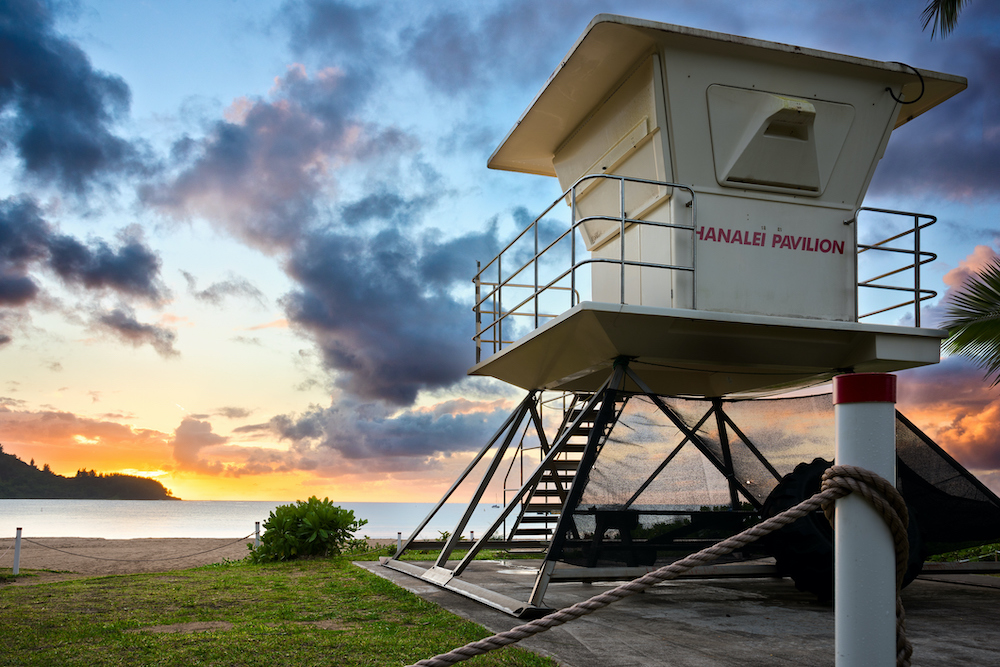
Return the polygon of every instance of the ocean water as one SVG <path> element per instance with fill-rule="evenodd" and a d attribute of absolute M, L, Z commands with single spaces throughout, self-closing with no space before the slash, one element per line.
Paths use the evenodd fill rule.
<path fill-rule="evenodd" d="M 80 537 L 114 539 L 151 538 L 241 538 L 254 533 L 256 521 L 262 525 L 275 507 L 290 502 L 246 501 L 178 501 L 46 500 L 0 499 L 0 539 L 14 536 L 19 526 L 24 537 Z M 434 503 L 337 502 L 340 507 L 354 511 L 355 517 L 369 522 L 357 532 L 357 537 L 395 538 L 400 531 L 405 539 L 434 507 Z M 453 531 L 467 505 L 447 503 L 419 536 L 424 539 L 436 539 L 441 531 Z M 490 504 L 481 504 L 476 509 L 464 534 L 470 530 L 481 535 L 502 510 Z"/>

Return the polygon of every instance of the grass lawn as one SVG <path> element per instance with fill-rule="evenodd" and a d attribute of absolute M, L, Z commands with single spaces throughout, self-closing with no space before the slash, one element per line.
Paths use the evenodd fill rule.
<path fill-rule="evenodd" d="M 261 565 L 239 562 L 165 573 L 100 577 L 75 581 L 0 588 L 0 665 L 86 665 L 90 667 L 129 665 L 199 665 L 242 666 L 261 665 L 388 666 L 407 665 L 492 634 L 483 628 L 460 618 L 342 559 L 307 560 Z M 554 667 L 556 663 L 512 646 L 460 664 L 487 666 Z"/>

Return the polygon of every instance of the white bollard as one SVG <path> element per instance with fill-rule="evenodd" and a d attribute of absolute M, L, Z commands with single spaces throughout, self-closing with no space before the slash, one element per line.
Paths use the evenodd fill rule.
<path fill-rule="evenodd" d="M 472 542 L 476 542 L 475 541 L 474 531 L 471 531 L 470 529 L 470 539 Z"/>
<path fill-rule="evenodd" d="M 19 564 L 21 545 L 21 540 L 22 528 L 17 526 L 16 531 L 14 554 L 14 558 L 12 572 L 15 576 L 19 574 Z"/>
<path fill-rule="evenodd" d="M 402 543 L 401 532 L 397 532 L 397 547 L 396 554 L 398 555 L 401 551 L 402 547 Z"/>
<path fill-rule="evenodd" d="M 835 536 L 835 643 L 837 667 L 891 667 L 896 663 L 895 628 L 895 553 L 891 533 L 881 516 L 860 496 L 852 494 L 836 501 Z M 882 373 L 843 374 L 834 378 L 834 398 L 836 430 L 836 463 L 865 468 L 894 483 L 896 479 L 895 422 L 896 376 Z"/>
<path fill-rule="evenodd" d="M 258 520 L 255 524 L 255 542 L 254 544 L 255 548 L 259 548 L 260 544 L 260 523 Z"/>

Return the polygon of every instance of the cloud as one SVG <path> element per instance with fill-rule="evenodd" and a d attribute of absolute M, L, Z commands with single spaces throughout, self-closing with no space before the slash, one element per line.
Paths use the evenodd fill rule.
<path fill-rule="evenodd" d="M 494 229 L 471 233 L 441 243 L 429 234 L 417 239 L 398 229 L 388 228 L 368 237 L 326 230 L 312 235 L 310 242 L 301 244 L 288 262 L 288 273 L 300 286 L 282 300 L 291 323 L 317 341 L 325 366 L 335 374 L 335 384 L 353 395 L 366 400 L 382 400 L 398 405 L 411 405 L 420 390 L 446 387 L 462 379 L 474 360 L 469 300 L 456 299 L 452 291 L 454 279 L 474 274 L 474 257 L 492 256 L 498 245 Z"/>
<path fill-rule="evenodd" d="M 36 297 L 39 291 L 38 285 L 28 274 L 29 268 L 47 258 L 51 229 L 42 217 L 39 209 L 33 200 L 25 198 L 9 198 L 0 201 L 0 306 L 22 306 Z"/>
<path fill-rule="evenodd" d="M 130 90 L 123 79 L 94 69 L 84 51 L 56 31 L 51 3 L 31 0 L 13 0 L 0 6 L 0 46 L 4 65 L 0 81 L 0 129 L 5 140 L 0 143 L 0 150 L 16 154 L 24 174 L 40 182 L 56 185 L 78 194 L 84 193 L 95 183 L 109 184 L 117 177 L 148 172 L 149 165 L 141 147 L 113 133 L 114 125 L 129 114 Z"/>
<path fill-rule="evenodd" d="M 356 6 L 343 2 L 324 0 L 287 1 L 282 7 L 276 19 L 278 23 L 286 27 L 289 33 L 289 47 L 294 53 L 303 54 L 312 50 L 335 60 L 349 59 L 354 60 L 372 53 L 372 35 L 384 22 L 380 20 L 381 12 L 377 6 Z"/>
<path fill-rule="evenodd" d="M 153 303 L 160 303 L 168 297 L 168 291 L 161 283 L 158 276 L 161 262 L 157 254 L 142 243 L 134 229 L 118 249 L 113 249 L 104 241 L 99 239 L 92 242 L 89 247 L 71 236 L 55 235 L 49 241 L 49 266 L 68 284 L 78 284 L 90 289 L 110 289 L 120 294 L 139 297 Z"/>
<path fill-rule="evenodd" d="M 947 286 L 947 290 L 937 302 L 921 309 L 921 325 L 927 327 L 938 327 L 945 320 L 949 304 L 956 293 L 961 290 L 967 279 L 976 274 L 999 255 L 990 247 L 978 244 L 964 260 L 960 261 L 958 266 L 948 271 L 941 281 Z M 903 325 L 912 326 L 913 320 L 912 315 L 908 314 L 902 320 Z"/>
<path fill-rule="evenodd" d="M 52 410 L 32 411 L 24 409 L 25 402 L 8 398 L 0 398 L 0 431 L 3 435 L 3 442 L 48 445 L 65 445 L 76 446 L 78 436 L 91 441 L 99 441 L 126 448 L 148 446 L 163 442 L 163 435 L 155 430 L 135 428 L 115 422 L 98 420 L 80 416 L 69 412 Z"/>
<path fill-rule="evenodd" d="M 247 417 L 254 411 L 239 407 L 229 406 L 218 408 L 217 413 L 222 416 L 229 419 L 242 419 Z"/>
<path fill-rule="evenodd" d="M 197 299 L 215 305 L 221 305 L 224 300 L 229 297 L 241 298 L 254 301 L 260 305 L 265 305 L 264 294 L 249 281 L 232 273 L 226 280 L 213 283 L 203 290 L 198 290 L 196 278 L 188 272 L 181 271 L 188 285 L 189 293 Z"/>
<path fill-rule="evenodd" d="M 302 65 L 295 65 L 276 81 L 269 99 L 240 99 L 229 109 L 229 119 L 216 122 L 202 139 L 185 138 L 175 143 L 175 153 L 179 156 L 177 173 L 168 179 L 142 187 L 141 196 L 147 204 L 175 218 L 203 217 L 220 224 L 237 237 L 269 252 L 292 245 L 318 216 L 320 208 L 319 197 L 330 194 L 335 185 L 331 174 L 335 168 L 414 144 L 411 139 L 395 128 L 380 128 L 355 119 L 354 114 L 366 98 L 370 85 L 365 79 L 334 68 L 323 69 L 310 79 Z"/>
<path fill-rule="evenodd" d="M 380 403 L 360 403 L 349 400 L 340 400 L 328 408 L 315 407 L 300 416 L 280 415 L 271 420 L 272 428 L 284 439 L 291 440 L 301 449 L 318 451 L 331 448 L 348 460 L 393 460 L 393 465 L 382 470 L 417 470 L 434 457 L 460 452 L 477 451 L 486 445 L 486 440 L 499 426 L 514 407 L 507 401 L 495 401 L 476 404 L 469 401 L 459 401 L 430 408 L 396 412 Z"/>
<path fill-rule="evenodd" d="M 179 469 L 203 474 L 239 477 L 245 475 L 258 475 L 297 470 L 313 470 L 317 465 L 315 461 L 298 453 L 259 447 L 248 447 L 229 444 L 230 438 L 214 433 L 210 422 L 186 417 L 175 430 L 173 438 L 169 443 Z"/>
<path fill-rule="evenodd" d="M 181 469 L 215 474 L 222 471 L 222 464 L 218 462 L 208 462 L 202 458 L 201 453 L 203 449 L 226 443 L 228 439 L 212 432 L 212 427 L 210 422 L 187 418 L 175 429 L 174 438 L 169 442 L 174 458 Z"/>
<path fill-rule="evenodd" d="M 949 40 L 940 66 L 942 70 L 966 77 L 969 82 L 968 88 L 943 104 L 895 131 L 872 182 L 871 191 L 878 194 L 891 193 L 913 197 L 925 197 L 931 194 L 957 200 L 971 197 L 996 199 L 1000 190 L 1000 72 L 996 66 L 1000 59 L 1000 40 L 991 35 Z M 963 15 L 962 21 L 974 21 L 975 17 Z"/>
<path fill-rule="evenodd" d="M 176 335 L 173 331 L 159 326 L 143 323 L 138 321 L 133 310 L 127 306 L 122 305 L 107 312 L 97 313 L 94 322 L 95 326 L 111 333 L 120 340 L 129 343 L 136 348 L 149 343 L 163 358 L 179 355 L 174 346 Z"/>
<path fill-rule="evenodd" d="M 901 411 L 962 464 L 977 473 L 994 473 L 1000 471 L 1000 390 L 989 388 L 983 380 L 981 371 L 961 357 L 949 357 L 937 365 L 906 371 L 900 374 L 898 407 Z"/>
<path fill-rule="evenodd" d="M 465 13 L 443 10 L 430 15 L 416 29 L 403 31 L 400 38 L 406 50 L 405 60 L 418 70 L 433 87 L 448 94 L 482 90 L 498 84 L 516 81 L 544 81 L 588 20 L 599 10 L 600 4 L 596 2 L 560 3 L 541 3 L 528 0 L 518 0 L 513 2 L 502 3 L 491 11 Z"/>
<path fill-rule="evenodd" d="M 137 228 L 128 228 L 121 233 L 119 247 L 113 247 L 104 240 L 94 239 L 86 244 L 69 235 L 62 234 L 44 219 L 36 201 L 29 197 L 12 197 L 0 200 L 0 307 L 8 307 L 7 312 L 0 314 L 0 325 L 17 320 L 11 309 L 23 309 L 42 296 L 38 274 L 48 271 L 68 287 L 81 289 L 95 297 L 109 292 L 121 297 L 138 299 L 157 305 L 169 298 L 169 291 L 158 277 L 161 263 L 158 255 L 142 241 Z M 120 330 L 129 328 L 122 313 L 112 313 L 102 319 L 104 324 Z M 172 333 L 162 331 L 154 337 L 162 353 L 170 348 Z M 12 338 L 9 331 L 0 331 L 8 343 Z M 129 339 L 138 341 L 134 325 Z"/>

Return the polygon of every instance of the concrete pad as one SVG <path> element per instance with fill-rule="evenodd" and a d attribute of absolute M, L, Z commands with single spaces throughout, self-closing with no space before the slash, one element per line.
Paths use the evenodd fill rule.
<path fill-rule="evenodd" d="M 816 601 L 813 596 L 797 591 L 789 579 L 721 579 L 667 582 L 587 616 L 521 642 L 522 647 L 553 658 L 566 667 L 700 667 L 704 666 L 765 667 L 788 665 L 834 666 L 834 605 Z M 914 646 L 913 665 L 1000 665 L 1000 625 L 997 621 L 1000 598 L 1000 579 L 983 575 L 962 575 L 959 581 L 941 575 L 930 581 L 920 578 L 903 591 L 909 637 Z M 388 569 L 375 562 L 358 562 L 359 565 L 459 615 L 498 633 L 524 622 L 414 577 Z M 515 560 L 511 561 L 476 561 L 462 578 L 520 600 L 528 599 L 538 562 Z M 574 583 L 551 583 L 544 603 L 558 609 L 579 602 L 616 586 L 620 582 Z"/>

